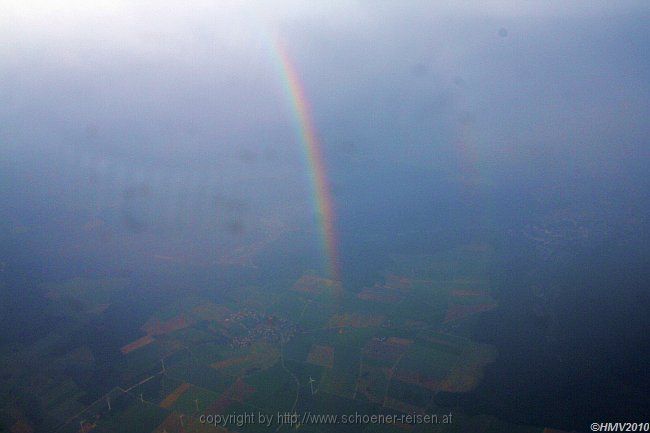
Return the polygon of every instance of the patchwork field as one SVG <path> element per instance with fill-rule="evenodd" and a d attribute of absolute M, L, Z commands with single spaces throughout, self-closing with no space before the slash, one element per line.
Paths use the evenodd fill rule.
<path fill-rule="evenodd" d="M 437 392 L 460 393 L 471 391 L 480 383 L 484 368 L 498 356 L 492 347 L 472 341 L 457 331 L 467 318 L 498 306 L 490 296 L 489 283 L 480 276 L 482 249 L 468 251 L 478 263 L 455 265 L 454 254 L 434 259 L 425 257 L 397 258 L 382 280 L 354 291 L 344 289 L 337 283 L 309 272 L 299 277 L 287 288 L 268 289 L 249 285 L 223 291 L 219 300 L 191 297 L 160 308 L 141 320 L 133 339 L 118 347 L 119 372 L 110 393 L 88 402 L 80 385 L 70 379 L 33 381 L 25 391 L 39 396 L 40 404 L 48 410 L 48 425 L 60 433 L 86 431 L 111 433 L 136 432 L 261 432 L 269 429 L 255 424 L 214 427 L 198 421 L 201 414 L 286 413 L 296 410 L 318 413 L 417 414 L 442 413 L 434 401 Z M 107 293 L 108 283 L 97 284 L 81 279 L 50 287 L 49 296 L 56 305 L 69 298 L 83 306 L 84 314 L 102 314 L 113 301 Z M 280 425 L 279 430 L 299 429 L 306 432 L 348 431 L 362 433 L 397 431 L 498 431 L 473 428 L 484 423 L 458 413 L 458 423 L 452 426 L 390 425 Z M 94 349 L 88 345 L 69 348 L 58 358 L 61 368 L 92 369 L 97 361 Z M 65 343 L 54 335 L 20 354 L 25 360 L 40 359 Z M 30 429 L 30 417 L 19 415 L 11 419 L 16 431 Z M 501 432 L 525 430 L 495 422 Z M 14 357 L 14 370 L 18 375 L 22 367 Z"/>

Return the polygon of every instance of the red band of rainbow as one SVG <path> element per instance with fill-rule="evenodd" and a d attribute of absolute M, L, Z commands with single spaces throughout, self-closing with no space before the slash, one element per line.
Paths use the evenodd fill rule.
<path fill-rule="evenodd" d="M 328 271 L 332 279 L 340 282 L 340 266 L 337 247 L 337 238 L 335 228 L 335 212 L 323 156 L 311 113 L 309 102 L 298 74 L 285 46 L 279 37 L 274 37 L 275 51 L 279 60 L 285 91 L 290 102 L 297 131 L 308 165 L 308 171 L 314 195 L 314 204 L 317 215 L 321 239 L 326 254 Z"/>

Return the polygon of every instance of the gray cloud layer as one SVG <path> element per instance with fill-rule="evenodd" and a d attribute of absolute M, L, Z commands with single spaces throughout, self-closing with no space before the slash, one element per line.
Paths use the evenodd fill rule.
<path fill-rule="evenodd" d="M 22 210 L 3 210 L 16 221 L 34 214 L 51 221 L 58 212 L 84 220 L 120 213 L 125 228 L 137 232 L 149 226 L 179 226 L 241 234 L 258 227 L 261 216 L 273 215 L 288 224 L 314 224 L 306 166 L 295 132 L 295 123 L 273 49 L 273 35 L 282 34 L 308 93 L 338 200 L 364 201 L 367 192 L 357 186 L 360 178 L 374 179 L 379 187 L 392 168 L 439 173 L 455 182 L 486 188 L 536 181 L 563 194 L 578 194 L 588 179 L 597 179 L 589 188 L 610 182 L 640 195 L 646 183 L 641 177 L 643 162 L 648 160 L 649 64 L 644 48 L 650 45 L 647 21 L 650 10 L 646 2 L 423 2 L 271 2 L 267 4 L 234 2 L 67 2 L 4 2 L 0 8 L 0 135 L 5 194 Z"/>

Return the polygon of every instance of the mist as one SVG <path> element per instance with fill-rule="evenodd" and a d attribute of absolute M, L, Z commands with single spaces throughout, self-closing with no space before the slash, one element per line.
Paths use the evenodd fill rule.
<path fill-rule="evenodd" d="M 643 337 L 648 328 L 648 250 L 650 99 L 650 9 L 645 2 L 442 2 L 269 3 L 213 2 L 7 2 L 0 5 L 0 252 L 4 311 L 23 326 L 8 323 L 5 339 L 33 337 L 44 330 L 19 317 L 36 305 L 45 281 L 83 277 L 127 276 L 134 297 L 162 298 L 178 288 L 218 293 L 226 286 L 295 279 L 306 269 L 327 273 L 311 172 L 276 47 L 281 39 L 305 88 L 332 195 L 344 287 L 354 293 L 376 281 L 395 257 L 432 254 L 461 245 L 490 245 L 491 261 L 486 270 L 501 308 L 463 331 L 498 346 L 504 358 L 486 371 L 486 385 L 462 399 L 469 412 L 497 414 L 519 422 L 582 429 L 598 409 L 611 416 L 643 413 L 648 405 L 633 401 L 649 394 L 650 382 L 641 367 L 650 350 Z M 595 384 L 593 404 L 569 404 L 566 394 L 551 401 L 534 396 L 580 382 Z M 554 386 L 537 377 L 522 386 L 503 379 L 506 369 L 528 378 L 541 370 L 556 371 Z M 615 405 L 606 371 L 616 371 L 620 403 Z M 504 403 L 486 402 L 487 388 L 494 389 Z M 602 369 L 594 367 L 596 357 L 610 360 Z M 566 409 L 551 415 L 555 403 Z"/>

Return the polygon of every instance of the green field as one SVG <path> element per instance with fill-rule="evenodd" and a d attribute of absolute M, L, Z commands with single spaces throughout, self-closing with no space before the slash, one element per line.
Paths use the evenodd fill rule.
<path fill-rule="evenodd" d="M 24 395 L 35 393 L 50 426 L 62 425 L 61 432 L 73 431 L 85 417 L 93 417 L 96 432 L 162 432 L 180 428 L 181 415 L 187 431 L 210 431 L 208 426 L 198 424 L 198 416 L 212 410 L 228 413 L 259 412 L 269 415 L 291 411 L 295 404 L 296 411 L 326 414 L 441 413 L 451 410 L 434 405 L 436 391 L 467 392 L 480 382 L 484 367 L 498 356 L 492 347 L 474 342 L 455 330 L 469 315 L 455 313 L 453 308 L 493 303 L 487 280 L 480 275 L 487 259 L 480 253 L 473 252 L 460 261 L 461 249 L 438 256 L 396 257 L 385 278 L 370 287 L 339 291 L 329 282 L 311 274 L 298 281 L 307 288 L 248 286 L 225 290 L 220 301 L 195 296 L 167 305 L 141 321 L 164 330 L 162 323 L 184 320 L 182 329 L 154 332 L 153 342 L 118 357 L 118 377 L 111 411 L 104 400 L 84 410 L 85 391 L 79 384 L 60 375 L 42 375 L 50 380 L 30 380 L 31 387 L 17 390 Z M 57 368 L 93 369 L 94 356 L 87 345 L 64 350 L 66 339 L 53 334 L 15 354 L 5 354 L 1 361 L 13 375 L 13 383 L 19 383 L 28 374 L 22 364 L 34 365 L 59 350 Z M 49 288 L 59 299 L 69 297 L 85 307 L 111 301 L 107 289 L 118 283 L 76 279 Z M 469 417 L 455 410 L 456 421 L 449 425 L 409 426 L 410 431 L 471 431 L 476 426 L 488 426 L 486 431 L 540 431 L 505 424 L 497 420 Z M 348 432 L 363 433 L 403 431 L 403 425 L 324 425 L 300 425 L 301 432 Z M 229 427 L 231 431 L 260 432 L 269 430 L 255 424 Z M 451 310 L 456 315 L 451 325 L 444 321 Z M 407 277 L 398 273 L 408 268 Z M 282 432 L 295 427 L 283 426 Z M 4 417 L 9 423 L 16 417 Z"/>

